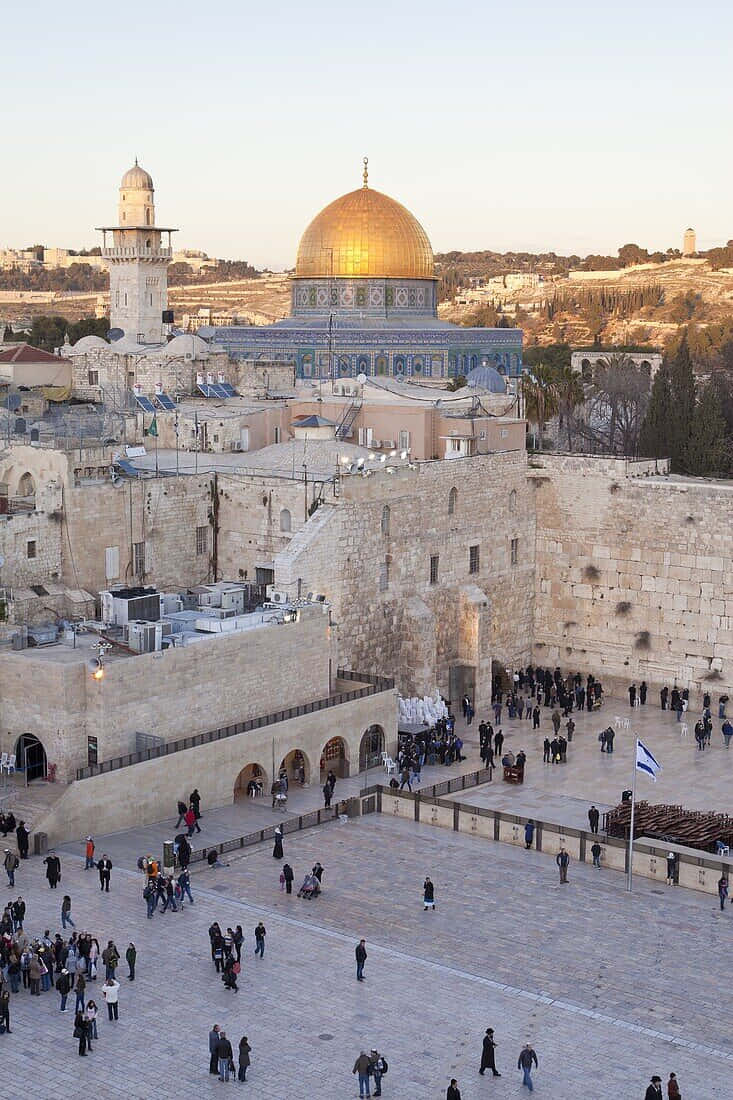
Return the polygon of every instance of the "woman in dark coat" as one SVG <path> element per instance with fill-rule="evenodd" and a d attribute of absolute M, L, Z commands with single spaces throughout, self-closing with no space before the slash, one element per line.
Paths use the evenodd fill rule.
<path fill-rule="evenodd" d="M 276 859 L 283 859 L 283 829 L 282 824 L 276 827 L 274 835 L 274 840 L 273 857 Z"/>
<path fill-rule="evenodd" d="M 289 864 L 286 863 L 283 867 L 283 874 L 285 881 L 286 891 L 287 895 L 292 893 L 292 885 L 294 874 L 292 869 Z"/>
<path fill-rule="evenodd" d="M 246 1071 L 250 1064 L 250 1054 L 251 1048 L 248 1042 L 247 1036 L 243 1036 L 239 1044 L 239 1064 L 238 1079 L 242 1082 L 246 1080 Z"/>
<path fill-rule="evenodd" d="M 85 1015 L 83 1010 L 78 1010 L 75 1016 L 74 1025 L 74 1035 L 78 1040 L 79 1044 L 78 1049 L 79 1056 L 86 1056 L 87 1041 L 89 1033 L 89 1022 Z"/>

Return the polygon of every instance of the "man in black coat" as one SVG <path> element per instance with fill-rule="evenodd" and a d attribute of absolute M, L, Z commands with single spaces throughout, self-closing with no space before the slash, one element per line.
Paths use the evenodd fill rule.
<path fill-rule="evenodd" d="M 358 981 L 364 981 L 363 970 L 367 957 L 367 953 L 365 945 L 365 940 L 361 939 L 355 948 L 356 968 L 356 976 Z"/>
<path fill-rule="evenodd" d="M 97 866 L 100 882 L 100 890 L 109 892 L 111 870 L 112 868 L 112 863 L 107 854 L 103 854 L 102 858 L 98 861 Z"/>
<path fill-rule="evenodd" d="M 21 859 L 28 859 L 28 854 L 29 832 L 25 826 L 25 822 L 21 820 L 16 829 L 16 835 L 19 854 Z"/>
<path fill-rule="evenodd" d="M 651 1079 L 651 1083 L 647 1088 L 645 1096 L 645 1100 L 662 1100 L 662 1084 L 661 1077 L 654 1075 Z"/>
<path fill-rule="evenodd" d="M 460 1090 L 458 1088 L 456 1079 L 451 1079 L 446 1095 L 446 1100 L 461 1100 Z"/>
<path fill-rule="evenodd" d="M 51 852 L 43 861 L 47 866 L 46 875 L 50 888 L 56 888 L 61 876 L 61 863 L 59 858 L 55 853 Z"/>
<path fill-rule="evenodd" d="M 226 1033 L 222 1029 L 217 1047 L 217 1054 L 219 1073 L 219 1080 L 228 1082 L 230 1078 L 230 1070 L 233 1060 L 233 1053 L 231 1044 L 226 1037 Z"/>
<path fill-rule="evenodd" d="M 494 1039 L 494 1032 L 492 1028 L 487 1028 L 482 1045 L 482 1055 L 479 1073 L 483 1075 L 486 1069 L 491 1069 L 493 1075 L 497 1077 L 502 1075 L 496 1070 L 495 1061 L 495 1051 L 496 1043 Z"/>
<path fill-rule="evenodd" d="M 591 833 L 598 834 L 599 816 L 599 812 L 595 805 L 592 805 L 588 812 L 588 817 Z"/>

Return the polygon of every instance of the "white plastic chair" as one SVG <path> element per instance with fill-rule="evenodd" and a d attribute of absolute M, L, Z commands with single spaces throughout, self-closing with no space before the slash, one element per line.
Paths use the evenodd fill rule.
<path fill-rule="evenodd" d="M 7 767 L 8 773 L 9 775 L 11 772 L 15 773 L 16 769 L 16 754 L 10 754 Z"/>
<path fill-rule="evenodd" d="M 9 756 L 7 752 L 2 752 L 0 759 L 0 773 L 8 769 Z"/>
<path fill-rule="evenodd" d="M 614 724 L 617 729 L 622 727 L 623 721 L 622 717 L 617 715 L 614 720 Z"/>
<path fill-rule="evenodd" d="M 630 729 L 630 719 L 626 718 L 625 718 L 623 719 L 622 720 L 622 728 L 626 730 Z"/>
<path fill-rule="evenodd" d="M 688 737 L 688 725 L 685 723 L 680 723 L 680 733 L 681 737 Z"/>
<path fill-rule="evenodd" d="M 395 761 L 390 757 L 392 756 L 387 755 L 384 764 L 385 770 L 388 776 L 393 772 L 396 771 L 396 765 Z"/>

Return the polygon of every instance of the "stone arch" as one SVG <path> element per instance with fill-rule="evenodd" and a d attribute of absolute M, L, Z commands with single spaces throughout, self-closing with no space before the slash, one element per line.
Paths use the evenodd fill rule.
<path fill-rule="evenodd" d="M 359 771 L 379 765 L 381 759 L 381 753 L 385 751 L 386 742 L 384 728 L 380 725 L 374 724 L 365 731 L 361 738 L 359 748 Z"/>
<path fill-rule="evenodd" d="M 17 739 L 14 750 L 16 757 L 16 770 L 25 770 L 26 782 L 30 782 L 36 779 L 44 779 L 48 772 L 48 765 L 46 752 L 42 743 L 34 734 L 24 733 Z"/>
<path fill-rule="evenodd" d="M 261 794 L 269 794 L 271 783 L 268 779 L 266 771 L 261 765 L 255 762 L 251 762 L 244 766 L 238 775 L 234 785 L 234 799 L 248 797 L 250 793 L 249 785 L 252 780 L 261 785 Z"/>
<path fill-rule="evenodd" d="M 35 481 L 30 472 L 25 472 L 20 478 L 18 482 L 17 496 L 21 498 L 28 498 L 35 497 L 36 491 L 36 486 Z"/>
<path fill-rule="evenodd" d="M 584 382 L 592 382 L 592 366 L 590 360 L 585 357 L 581 362 L 581 377 Z"/>
<path fill-rule="evenodd" d="M 284 533 L 290 533 L 292 529 L 292 520 L 291 513 L 288 508 L 283 508 L 280 512 L 279 521 L 280 527 L 280 531 Z"/>
<path fill-rule="evenodd" d="M 281 759 L 277 775 L 279 776 L 283 769 L 286 771 L 289 784 L 296 784 L 300 782 L 300 768 L 302 764 L 304 771 L 304 784 L 309 785 L 311 778 L 311 764 L 308 755 L 303 749 L 296 747 L 285 753 Z"/>
<path fill-rule="evenodd" d="M 323 747 L 320 756 L 320 778 L 323 783 L 329 771 L 333 770 L 337 778 L 346 778 L 350 775 L 349 756 L 349 747 L 344 737 L 336 736 L 329 739 Z"/>
<path fill-rule="evenodd" d="M 405 360 L 404 356 L 399 355 L 394 358 L 393 365 L 393 371 L 395 375 L 405 373 Z"/>
<path fill-rule="evenodd" d="M 448 499 L 448 515 L 453 515 L 456 511 L 458 499 L 458 492 L 455 486 L 450 489 Z"/>

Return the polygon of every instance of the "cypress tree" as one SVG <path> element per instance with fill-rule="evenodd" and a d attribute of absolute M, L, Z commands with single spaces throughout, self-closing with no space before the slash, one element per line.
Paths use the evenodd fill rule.
<path fill-rule="evenodd" d="M 639 448 L 640 454 L 647 457 L 659 458 L 670 457 L 673 444 L 673 412 L 670 368 L 666 360 L 664 360 L 653 381 L 649 402 L 640 433 Z"/>
<path fill-rule="evenodd" d="M 727 425 L 721 412 L 718 392 L 713 384 L 708 383 L 702 391 L 692 418 L 690 434 L 683 457 L 683 464 L 687 473 L 698 476 L 720 476 L 727 468 L 728 446 Z"/>

